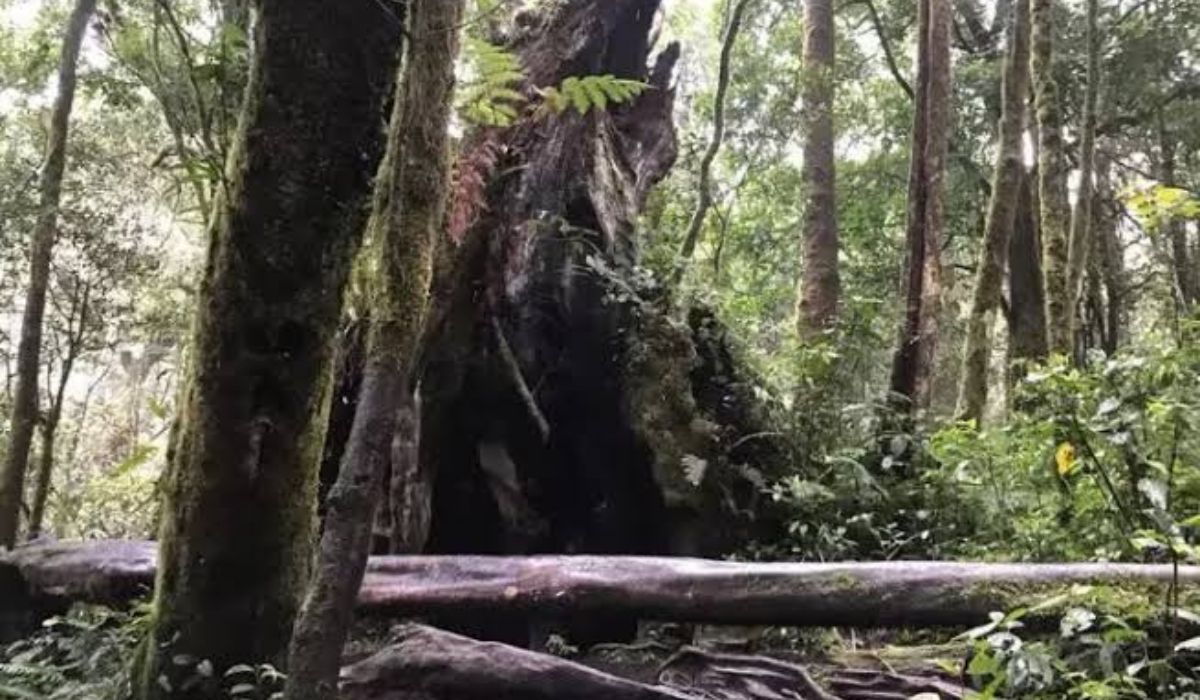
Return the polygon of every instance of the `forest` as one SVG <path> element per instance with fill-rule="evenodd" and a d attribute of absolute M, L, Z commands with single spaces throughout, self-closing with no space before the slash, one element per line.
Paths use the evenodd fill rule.
<path fill-rule="evenodd" d="M 0 700 L 924 700 L 1028 698 L 1200 700 L 1200 0 L 0 0 Z"/>

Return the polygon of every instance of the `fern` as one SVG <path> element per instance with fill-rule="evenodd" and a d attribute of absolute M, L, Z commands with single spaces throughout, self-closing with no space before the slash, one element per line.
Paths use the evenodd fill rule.
<path fill-rule="evenodd" d="M 463 51 L 468 78 L 459 92 L 458 111 L 466 121 L 477 125 L 502 127 L 511 125 L 519 117 L 519 110 L 528 99 L 518 89 L 524 79 L 524 73 L 516 55 L 506 49 L 475 38 L 468 38 Z"/>
<path fill-rule="evenodd" d="M 545 108 L 555 114 L 561 114 L 571 107 L 581 115 L 588 113 L 592 108 L 603 112 L 610 104 L 621 104 L 629 101 L 638 96 L 648 88 L 648 84 L 640 81 L 618 78 L 610 74 L 605 75 L 573 76 L 565 78 L 558 87 L 550 86 L 538 90 Z"/>

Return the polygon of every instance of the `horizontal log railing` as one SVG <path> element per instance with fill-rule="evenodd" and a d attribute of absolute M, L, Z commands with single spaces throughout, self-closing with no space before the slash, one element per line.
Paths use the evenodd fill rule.
<path fill-rule="evenodd" d="M 1156 601 L 1176 579 L 1187 593 L 1200 591 L 1200 568 L 1145 564 L 1049 563 L 1045 564 L 949 562 L 752 563 L 666 557 L 606 556 L 461 556 L 372 556 L 358 599 L 363 614 L 402 616 L 459 616 L 480 613 L 513 614 L 532 618 L 611 613 L 651 620 L 740 625 L 839 626 L 877 627 L 975 625 L 995 610 L 1001 610 L 1081 584 L 1119 585 Z M 154 579 L 155 543 L 133 541 L 39 543 L 0 554 L 0 607 L 17 605 L 17 599 L 116 603 L 149 593 Z"/>

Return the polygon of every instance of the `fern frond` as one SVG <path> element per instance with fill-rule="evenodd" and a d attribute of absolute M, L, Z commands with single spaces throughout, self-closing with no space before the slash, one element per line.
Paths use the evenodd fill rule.
<path fill-rule="evenodd" d="M 458 112 L 468 122 L 483 126 L 510 126 L 518 116 L 518 107 L 526 102 L 526 98 L 518 89 L 525 77 L 518 57 L 506 49 L 476 38 L 469 38 L 464 47 L 463 56 L 467 75 L 459 91 Z"/>
<path fill-rule="evenodd" d="M 538 92 L 542 99 L 545 110 L 559 115 L 571 107 L 582 116 L 593 109 L 600 111 L 606 110 L 610 104 L 620 104 L 628 102 L 649 88 L 648 84 L 634 80 L 617 78 L 609 73 L 604 75 L 571 76 L 564 79 L 559 85 L 541 88 Z"/>

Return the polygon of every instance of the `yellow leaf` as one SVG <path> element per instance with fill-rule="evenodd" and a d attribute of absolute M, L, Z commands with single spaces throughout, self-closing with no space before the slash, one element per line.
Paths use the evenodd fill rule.
<path fill-rule="evenodd" d="M 1058 474 L 1065 477 L 1075 470 L 1077 464 L 1075 447 L 1069 442 L 1063 442 L 1056 449 L 1055 458 Z"/>

